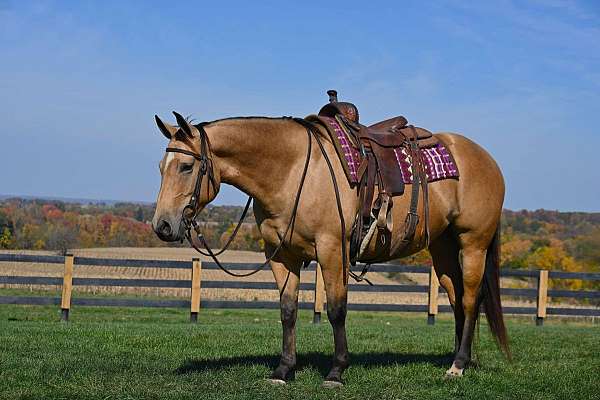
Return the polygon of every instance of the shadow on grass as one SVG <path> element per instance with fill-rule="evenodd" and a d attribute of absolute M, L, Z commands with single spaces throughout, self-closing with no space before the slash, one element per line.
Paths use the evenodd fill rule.
<path fill-rule="evenodd" d="M 359 353 L 351 354 L 350 360 L 351 366 L 374 367 L 379 367 L 400 364 L 419 364 L 424 363 L 442 367 L 450 365 L 453 359 L 453 353 L 439 354 L 410 354 L 400 353 L 384 352 L 382 353 Z M 186 374 L 212 370 L 219 370 L 238 366 L 263 365 L 273 370 L 278 365 L 280 356 L 276 355 L 250 355 L 215 359 L 196 359 L 186 360 L 180 367 L 175 370 L 176 374 Z M 298 354 L 297 363 L 297 370 L 301 370 L 307 367 L 314 367 L 324 376 L 328 373 L 332 363 L 332 356 L 314 352 L 308 353 Z"/>

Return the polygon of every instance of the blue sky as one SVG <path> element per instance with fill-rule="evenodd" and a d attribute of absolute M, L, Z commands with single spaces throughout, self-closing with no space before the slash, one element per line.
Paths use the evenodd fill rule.
<path fill-rule="evenodd" d="M 368 123 L 403 113 L 414 124 L 436 131 L 460 132 L 481 144 L 498 160 L 507 181 L 506 208 L 600 211 L 600 3 L 559 1 L 435 2 L 373 2 L 376 6 L 365 7 L 366 2 L 223 2 L 75 1 L 69 2 L 0 0 L 0 129 L 2 152 L 0 159 L 0 194 L 33 195 L 104 199 L 154 201 L 160 181 L 157 165 L 166 143 L 153 124 L 154 113 L 170 118 L 171 109 L 202 121 L 238 115 L 302 116 L 315 112 L 326 101 L 325 90 L 333 87 L 360 107 L 362 121 Z M 217 204 L 242 204 L 242 194 L 230 188 L 220 194 Z"/>

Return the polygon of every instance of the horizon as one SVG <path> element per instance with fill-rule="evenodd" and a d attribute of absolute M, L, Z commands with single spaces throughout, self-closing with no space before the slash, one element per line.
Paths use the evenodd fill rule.
<path fill-rule="evenodd" d="M 212 120 L 233 115 L 302 116 L 316 112 L 327 100 L 326 89 L 337 89 L 341 100 L 353 101 L 360 110 L 362 122 L 367 124 L 398 115 L 433 132 L 446 131 L 461 132 L 491 153 L 503 172 L 507 189 L 504 207 L 508 209 L 539 209 L 585 212 L 600 212 L 600 169 L 595 168 L 600 139 L 595 117 L 600 114 L 600 6 L 593 2 L 499 2 L 468 5 L 451 0 L 433 4 L 383 2 L 375 8 L 348 1 L 343 11 L 328 3 L 318 3 L 318 14 L 310 3 L 278 5 L 238 3 L 234 5 L 183 3 L 153 6 L 136 2 L 61 2 L 0 0 L 0 49 L 5 56 L 0 66 L 0 115 L 5 152 L 0 160 L 0 191 L 25 196 L 122 199 L 126 202 L 154 202 L 161 182 L 157 166 L 166 144 L 152 120 L 155 113 L 169 121 L 172 109 L 200 120 Z M 214 205 L 242 205 L 246 195 L 224 184 Z M 342 42 L 339 34 L 329 34 L 332 14 L 337 15 L 335 29 L 346 33 Z M 211 15 L 199 22 L 191 16 Z M 359 30 L 353 21 L 362 21 Z"/>
<path fill-rule="evenodd" d="M 119 203 L 128 204 L 134 204 L 147 206 L 151 206 L 155 205 L 155 202 L 140 201 L 132 200 L 104 199 L 75 198 L 55 196 L 37 196 L 4 194 L 0 194 L 0 202 L 13 199 L 39 201 L 53 201 L 62 202 L 68 204 L 72 204 L 83 205 L 87 204 L 102 205 L 114 205 Z M 575 213 L 596 214 L 600 214 L 600 211 L 563 210 L 541 208 L 533 209 L 511 209 L 503 206 L 503 211 L 520 212 L 531 212 L 544 211 L 564 213 Z M 236 204 L 218 203 L 212 202 L 206 206 L 209 207 L 236 207 L 243 208 L 243 204 Z"/>

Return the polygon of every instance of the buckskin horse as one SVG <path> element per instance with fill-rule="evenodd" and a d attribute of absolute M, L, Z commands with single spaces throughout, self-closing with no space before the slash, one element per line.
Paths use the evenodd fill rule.
<path fill-rule="evenodd" d="M 336 153 L 335 144 L 325 126 L 300 118 L 239 117 L 194 125 L 175 112 L 177 126 L 172 126 L 155 117 L 159 129 L 169 141 L 167 151 L 160 164 L 162 180 L 152 225 L 155 232 L 163 241 L 178 241 L 188 234 L 198 212 L 216 197 L 223 182 L 232 185 L 253 198 L 253 211 L 265 245 L 265 252 L 279 289 L 283 342 L 280 362 L 269 378 L 273 382 L 282 384 L 293 378 L 296 361 L 296 345 L 295 328 L 301 267 L 312 260 L 321 264 L 326 293 L 327 315 L 333 329 L 334 345 L 333 365 L 325 379 L 324 386 L 341 386 L 343 372 L 350 365 L 345 326 L 347 311 L 347 288 L 352 237 L 364 197 L 346 177 L 343 163 Z M 405 218 L 414 206 L 414 196 L 396 196 L 387 218 L 397 222 L 391 227 L 390 246 L 374 238 L 361 250 L 358 261 L 381 262 L 407 256 L 427 247 L 431 254 L 436 274 L 447 292 L 455 317 L 455 358 L 445 376 L 458 378 L 470 361 L 472 342 L 481 303 L 484 307 L 490 329 L 501 350 L 510 357 L 499 292 L 499 225 L 504 196 L 504 180 L 497 164 L 483 148 L 460 134 L 439 133 L 434 135 L 451 153 L 460 172 L 460 179 L 444 179 L 429 183 L 427 192 L 416 193 L 421 205 L 416 212 L 421 217 L 409 240 L 402 246 L 395 245 L 405 238 L 409 218 Z M 369 199 L 369 205 L 379 199 Z"/>

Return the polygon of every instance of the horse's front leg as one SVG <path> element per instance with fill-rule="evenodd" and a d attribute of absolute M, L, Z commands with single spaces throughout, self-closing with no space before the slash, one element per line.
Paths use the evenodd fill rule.
<path fill-rule="evenodd" d="M 349 364 L 349 355 L 346 334 L 345 323 L 347 312 L 347 285 L 344 284 L 344 270 L 339 252 L 339 247 L 333 246 L 330 252 L 326 255 L 324 251 L 319 252 L 319 261 L 322 268 L 327 300 L 327 312 L 328 318 L 333 329 L 334 343 L 334 350 L 333 365 L 324 382 L 324 387 L 336 387 L 342 385 L 342 375 Z"/>
<path fill-rule="evenodd" d="M 271 267 L 279 289 L 280 297 L 281 320 L 283 332 L 282 349 L 282 353 L 279 365 L 273 372 L 271 376 L 272 383 L 284 384 L 286 381 L 294 379 L 294 369 L 296 365 L 296 341 L 295 326 L 297 317 L 298 301 L 298 296 L 301 262 L 293 262 L 286 260 L 285 262 L 271 261 Z"/>

